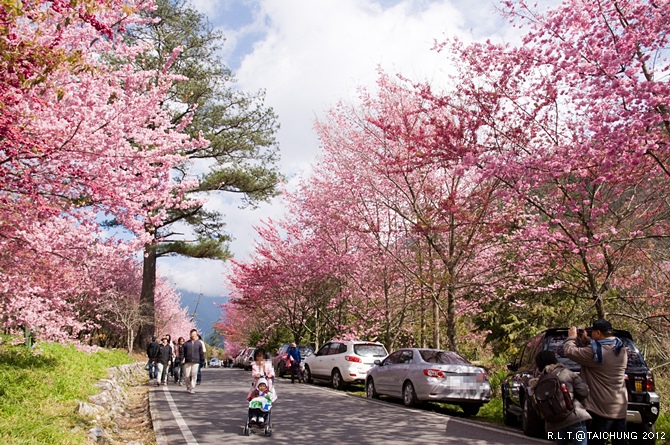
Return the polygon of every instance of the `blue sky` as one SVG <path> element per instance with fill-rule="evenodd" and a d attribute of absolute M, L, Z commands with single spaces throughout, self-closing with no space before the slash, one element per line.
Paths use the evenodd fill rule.
<path fill-rule="evenodd" d="M 266 103 L 278 113 L 281 129 L 277 136 L 282 156 L 280 168 L 289 179 L 287 185 L 290 191 L 318 158 L 319 144 L 313 130 L 314 122 L 339 101 L 356 103 L 356 89 L 361 86 L 375 87 L 378 66 L 390 73 L 398 72 L 412 79 L 440 85 L 453 67 L 449 66 L 444 55 L 431 51 L 434 41 L 456 36 L 465 41 L 489 39 L 510 42 L 518 40 L 518 30 L 511 29 L 495 11 L 497 3 L 492 1 L 377 0 L 189 0 L 228 40 L 220 50 L 225 63 L 237 74 L 237 88 L 246 91 L 266 90 Z M 232 197 L 213 197 L 207 205 L 225 213 L 228 230 L 235 239 L 230 248 L 237 259 L 246 260 L 252 251 L 255 234 L 254 228 L 263 218 L 279 219 L 285 210 L 279 198 L 254 210 L 240 210 Z M 225 265 L 214 261 L 172 258 L 159 261 L 159 272 L 168 276 L 178 289 L 211 297 L 228 294 L 224 283 Z"/>

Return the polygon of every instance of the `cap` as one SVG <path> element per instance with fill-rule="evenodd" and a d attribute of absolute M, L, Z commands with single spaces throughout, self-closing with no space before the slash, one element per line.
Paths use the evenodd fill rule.
<path fill-rule="evenodd" d="M 268 383 L 266 379 L 264 378 L 260 378 L 257 383 L 256 386 L 256 388 L 258 388 L 260 384 L 266 384 L 264 385 L 268 386 Z"/>
<path fill-rule="evenodd" d="M 611 323 L 608 321 L 604 319 L 597 319 L 593 324 L 591 328 L 591 330 L 597 330 L 603 333 L 613 333 L 613 329 Z"/>

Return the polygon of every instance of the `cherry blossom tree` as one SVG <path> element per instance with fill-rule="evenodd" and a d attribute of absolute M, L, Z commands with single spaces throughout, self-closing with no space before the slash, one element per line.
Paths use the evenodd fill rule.
<path fill-rule="evenodd" d="M 100 2 L 32 1 L 0 4 L 1 33 L 0 80 L 0 170 L 0 255 L 3 265 L 0 271 L 4 283 L 0 298 L 4 328 L 38 328 L 45 337 L 59 338 L 76 336 L 96 323 L 100 313 L 86 320 L 79 316 L 81 307 L 95 308 L 100 294 L 90 267 L 110 265 L 94 261 L 99 249 L 120 249 L 121 254 L 129 255 L 123 243 L 102 240 L 95 221 L 102 212 L 111 215 L 137 234 L 136 241 L 142 243 L 151 239 L 145 228 L 163 222 L 165 209 L 193 205 L 183 199 L 184 190 L 195 185 L 191 180 L 177 185 L 171 179 L 171 169 L 182 162 L 182 150 L 206 143 L 191 139 L 171 123 L 169 114 L 160 107 L 175 77 L 164 74 L 172 59 L 161 70 L 137 71 L 131 61 L 137 54 L 147 50 L 145 45 L 128 46 L 119 37 L 125 26 L 138 19 L 134 12 L 152 3 L 109 0 Z M 110 63 L 112 57 L 124 59 L 126 63 Z"/>
<path fill-rule="evenodd" d="M 520 225 L 514 239 L 524 253 L 520 267 L 530 274 L 551 276 L 556 287 L 592 302 L 596 316 L 606 316 L 605 300 L 611 297 L 617 275 L 628 262 L 643 255 L 649 240 L 666 236 L 668 219 L 667 142 L 667 63 L 661 62 L 667 47 L 667 6 L 645 1 L 601 2 L 568 1 L 543 13 L 520 2 L 505 2 L 505 12 L 513 23 L 531 26 L 519 47 L 489 43 L 464 46 L 457 42 L 438 45 L 439 50 L 449 47 L 460 64 L 458 105 L 468 109 L 481 120 L 479 143 L 471 148 L 469 156 L 491 177 L 500 180 L 510 191 L 509 197 L 525 204 L 526 209 L 514 223 Z M 438 148 L 429 155 L 452 158 L 454 152 Z M 454 103 L 454 92 L 449 92 L 449 99 L 441 93 L 435 103 Z"/>

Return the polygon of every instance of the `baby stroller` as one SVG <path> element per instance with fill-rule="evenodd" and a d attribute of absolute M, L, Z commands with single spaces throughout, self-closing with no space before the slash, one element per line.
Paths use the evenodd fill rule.
<path fill-rule="evenodd" d="M 248 398 L 249 404 L 248 413 L 243 433 L 246 436 L 250 436 L 252 427 L 255 426 L 263 430 L 265 436 L 271 437 L 272 433 L 271 412 L 272 404 L 276 399 L 276 394 L 274 388 L 268 389 L 268 381 L 264 378 L 260 378 L 256 384 L 256 388 L 252 397 Z"/>

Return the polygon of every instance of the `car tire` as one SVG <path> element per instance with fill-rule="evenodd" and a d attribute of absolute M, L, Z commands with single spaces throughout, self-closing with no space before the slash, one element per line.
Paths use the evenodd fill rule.
<path fill-rule="evenodd" d="M 373 379 L 370 377 L 367 381 L 366 386 L 366 394 L 367 398 L 376 399 L 380 396 L 379 395 L 376 391 L 376 390 Z"/>
<path fill-rule="evenodd" d="M 331 381 L 333 388 L 337 389 L 338 390 L 343 390 L 345 386 L 345 383 L 340 372 L 338 368 L 334 368 L 331 374 Z"/>
<path fill-rule="evenodd" d="M 310 384 L 313 383 L 313 380 L 309 366 L 306 365 L 305 368 L 305 378 L 306 382 Z"/>
<path fill-rule="evenodd" d="M 460 406 L 463 412 L 465 417 L 469 417 L 476 416 L 482 406 L 483 405 L 477 404 L 464 404 Z"/>
<path fill-rule="evenodd" d="M 637 440 L 633 441 L 631 440 L 631 444 L 633 443 L 643 445 L 654 445 L 656 442 L 656 432 L 655 428 L 653 424 L 634 424 L 628 423 L 627 428 L 629 432 L 635 432 L 637 436 Z"/>
<path fill-rule="evenodd" d="M 522 419 L 522 428 L 523 432 L 526 436 L 540 438 L 545 438 L 544 422 L 542 419 L 531 405 L 529 397 L 524 396 Z"/>
<path fill-rule="evenodd" d="M 502 403 L 503 421 L 506 426 L 517 426 L 518 421 L 514 415 L 509 411 L 509 399 L 503 395 L 502 399 Z"/>
<path fill-rule="evenodd" d="M 403 389 L 403 402 L 405 406 L 410 407 L 416 406 L 417 402 L 417 398 L 415 390 L 413 384 L 409 381 L 404 384 Z"/>

